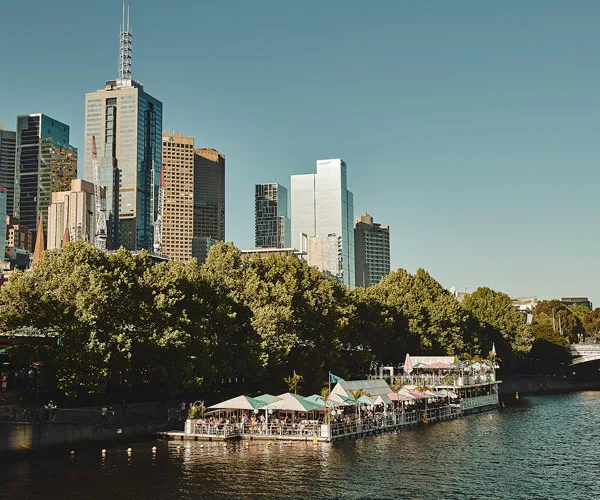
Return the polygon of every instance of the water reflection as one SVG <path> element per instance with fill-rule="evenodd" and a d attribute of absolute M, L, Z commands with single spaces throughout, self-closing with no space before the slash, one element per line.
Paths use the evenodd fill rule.
<path fill-rule="evenodd" d="M 128 498 L 141 497 L 166 499 L 223 497 L 240 498 L 457 498 L 600 498 L 600 483 L 596 480 L 598 469 L 600 394 L 587 392 L 570 395 L 528 398 L 518 406 L 425 427 L 340 442 L 333 445 L 301 442 L 290 445 L 284 442 L 217 443 L 152 441 L 132 445 L 132 455 L 127 454 L 128 445 L 117 446 L 102 458 L 99 446 L 77 451 L 75 456 L 52 454 L 5 464 L 0 470 L 0 482 L 6 486 L 1 495 L 10 498 Z"/>

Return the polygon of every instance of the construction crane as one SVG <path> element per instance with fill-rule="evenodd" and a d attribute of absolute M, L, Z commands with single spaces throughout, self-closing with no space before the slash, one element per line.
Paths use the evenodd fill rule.
<path fill-rule="evenodd" d="M 101 195 L 101 191 L 97 153 L 95 136 L 92 136 L 92 168 L 93 172 L 94 188 L 96 219 L 96 232 L 94 241 L 94 245 L 98 250 L 105 251 L 106 249 L 107 235 L 107 227 L 105 214 L 102 208 Z"/>
<path fill-rule="evenodd" d="M 162 230 L 164 198 L 164 176 L 162 168 L 161 170 L 160 181 L 158 195 L 158 208 L 157 215 L 156 219 L 154 223 L 154 239 L 153 246 L 154 254 L 158 255 L 162 255 Z M 154 171 L 154 163 L 153 165 L 153 173 Z"/>

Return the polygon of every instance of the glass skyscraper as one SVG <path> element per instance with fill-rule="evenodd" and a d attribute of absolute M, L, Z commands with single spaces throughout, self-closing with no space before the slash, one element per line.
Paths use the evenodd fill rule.
<path fill-rule="evenodd" d="M 13 214 L 18 218 L 21 225 L 25 225 L 31 230 L 36 230 L 40 216 L 47 228 L 47 210 L 51 202 L 51 193 L 68 190 L 72 181 L 77 175 L 77 149 L 69 144 L 69 126 L 43 114 L 31 114 L 17 116 L 16 152 Z"/>
<path fill-rule="evenodd" d="M 300 250 L 307 250 L 306 245 L 303 241 L 303 237 L 317 236 L 321 237 L 336 236 L 340 238 L 340 255 L 341 269 L 339 275 L 340 281 L 353 288 L 355 284 L 355 279 L 353 221 L 353 193 L 347 189 L 347 176 L 346 163 L 341 159 L 317 160 L 317 174 L 291 175 L 291 238 L 292 246 Z"/>
<path fill-rule="evenodd" d="M 287 248 L 290 244 L 290 221 L 288 217 L 288 193 L 286 188 L 276 183 L 255 184 L 255 247 L 260 248 Z"/>
<path fill-rule="evenodd" d="M 84 178 L 93 183 L 92 160 L 92 135 L 96 138 L 97 151 L 101 185 L 107 188 L 106 204 L 108 227 L 107 249 L 122 246 L 131 250 L 145 249 L 153 251 L 153 226 L 157 214 L 158 192 L 162 159 L 162 102 L 145 92 L 143 85 L 131 78 L 131 34 L 129 30 L 129 22 L 124 19 L 121 29 L 121 60 L 119 76 L 116 80 L 107 81 L 104 89 L 86 94 L 85 127 Z"/>
<path fill-rule="evenodd" d="M 14 191 L 15 169 L 16 145 L 16 132 L 4 130 L 0 124 L 0 187 L 7 188 L 7 202 L 6 211 L 8 215 L 12 216 L 14 208 Z"/>

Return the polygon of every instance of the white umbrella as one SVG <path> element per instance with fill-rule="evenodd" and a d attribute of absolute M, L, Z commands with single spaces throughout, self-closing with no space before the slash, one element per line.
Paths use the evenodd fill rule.
<path fill-rule="evenodd" d="M 413 369 L 412 360 L 411 362 L 410 356 L 407 352 L 406 356 L 403 369 L 405 373 L 410 375 L 412 373 Z"/>

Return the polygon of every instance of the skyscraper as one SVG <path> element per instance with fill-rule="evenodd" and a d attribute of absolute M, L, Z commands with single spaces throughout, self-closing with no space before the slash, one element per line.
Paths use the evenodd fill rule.
<path fill-rule="evenodd" d="M 192 243 L 194 223 L 194 139 L 180 134 L 173 134 L 163 133 L 162 156 L 162 170 L 164 197 L 162 227 L 162 246 L 161 251 L 164 256 L 186 262 L 192 257 Z"/>
<path fill-rule="evenodd" d="M 15 217 L 19 218 L 20 224 L 32 228 L 38 227 L 39 217 L 44 220 L 43 228 L 47 226 L 47 209 L 51 202 L 52 193 L 69 189 L 71 181 L 77 177 L 77 149 L 69 144 L 69 126 L 43 114 L 31 114 L 17 116 L 16 153 L 13 212 Z"/>
<path fill-rule="evenodd" d="M 15 168 L 16 146 L 16 132 L 5 130 L 0 124 L 0 187 L 5 187 L 7 190 L 7 197 L 6 210 L 8 214 L 12 216 L 14 209 L 14 188 Z"/>
<path fill-rule="evenodd" d="M 209 238 L 220 241 L 225 241 L 225 156 L 213 148 L 194 149 L 194 237 Z"/>
<path fill-rule="evenodd" d="M 3 261 L 5 258 L 5 253 L 7 245 L 7 207 L 7 189 L 4 187 L 0 187 L 0 261 Z"/>
<path fill-rule="evenodd" d="M 303 251 L 302 235 L 323 237 L 332 236 L 340 237 L 340 249 L 341 269 L 339 274 L 341 281 L 350 287 L 354 287 L 355 281 L 353 222 L 353 193 L 347 189 L 347 180 L 346 163 L 341 159 L 317 160 L 317 174 L 291 175 L 291 217 L 292 246 Z"/>
<path fill-rule="evenodd" d="M 290 221 L 288 217 L 288 196 L 286 188 L 276 183 L 255 184 L 255 246 L 258 248 L 287 248 L 290 244 Z"/>
<path fill-rule="evenodd" d="M 162 103 L 144 91 L 144 86 L 131 77 L 131 54 L 132 38 L 128 13 L 126 22 L 124 11 L 120 39 L 120 61 L 118 78 L 106 82 L 105 88 L 86 94 L 84 176 L 86 180 L 93 181 L 92 162 L 92 136 L 96 137 L 101 185 L 107 187 L 107 195 L 108 249 L 123 246 L 131 250 L 147 249 L 151 251 L 153 247 L 153 226 L 157 213 L 157 203 L 162 157 Z"/>
<path fill-rule="evenodd" d="M 354 232 L 355 258 L 356 266 L 356 285 L 366 287 L 372 286 L 378 284 L 382 277 L 386 275 L 390 272 L 390 241 L 389 226 L 383 226 L 373 222 L 373 218 L 366 212 L 363 216 L 356 217 L 356 226 Z"/>
<path fill-rule="evenodd" d="M 48 209 L 47 243 L 46 247 L 48 250 L 62 248 L 66 231 L 69 241 L 83 239 L 93 243 L 96 232 L 95 201 L 94 184 L 80 179 L 76 179 L 71 182 L 70 190 L 52 193 L 52 202 Z M 102 188 L 100 193 L 104 199 L 106 190 Z"/>

